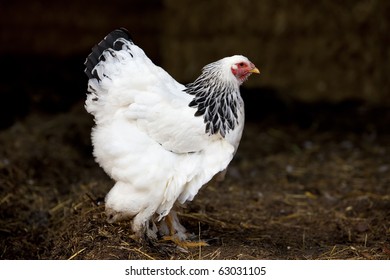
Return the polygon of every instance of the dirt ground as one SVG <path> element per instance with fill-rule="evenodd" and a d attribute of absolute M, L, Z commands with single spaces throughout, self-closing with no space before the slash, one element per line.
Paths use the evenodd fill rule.
<path fill-rule="evenodd" d="M 0 132 L 0 259 L 390 259 L 390 130 L 388 126 L 390 116 L 388 108 L 373 108 L 353 103 L 339 105 L 323 104 L 307 104 L 279 105 L 269 109 L 260 107 L 257 115 L 252 108 L 238 153 L 231 164 L 225 182 L 208 184 L 179 216 L 188 230 L 209 243 L 208 247 L 196 248 L 184 252 L 167 243 L 137 243 L 131 237 L 129 221 L 109 225 L 105 220 L 103 198 L 113 184 L 92 159 L 89 135 L 92 124 L 91 118 L 85 111 L 80 101 L 71 110 L 58 114 L 45 114 L 33 113 Z M 247 107 L 253 105 L 247 96 Z"/>

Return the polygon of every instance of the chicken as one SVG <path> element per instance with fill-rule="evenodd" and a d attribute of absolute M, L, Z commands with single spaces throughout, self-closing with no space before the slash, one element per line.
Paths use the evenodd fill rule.
<path fill-rule="evenodd" d="M 200 76 L 192 83 L 183 85 L 174 80 L 167 72 L 153 63 L 138 46 L 133 43 L 127 30 L 121 28 L 110 33 L 99 44 L 92 48 L 92 52 L 87 58 L 85 72 L 89 78 L 87 99 L 85 105 L 87 111 L 94 116 L 95 125 L 92 130 L 93 153 L 97 162 L 116 183 L 105 197 L 105 205 L 108 222 L 114 222 L 125 219 L 132 219 L 132 230 L 138 237 L 145 236 L 156 238 L 158 235 L 179 242 L 186 242 L 189 236 L 179 221 L 174 209 L 188 201 L 193 200 L 200 188 L 212 179 L 214 175 L 226 169 L 238 147 L 244 127 L 244 105 L 238 87 L 253 73 L 260 72 L 246 57 L 239 55 L 224 58 L 205 66 Z M 185 247 L 189 243 L 179 243 Z"/>

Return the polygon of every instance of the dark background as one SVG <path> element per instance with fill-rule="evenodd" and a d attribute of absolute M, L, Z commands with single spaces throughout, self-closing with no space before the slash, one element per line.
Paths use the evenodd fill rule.
<path fill-rule="evenodd" d="M 323 110 L 350 110 L 360 106 L 388 107 L 390 103 L 388 74 L 390 70 L 389 29 L 390 5 L 385 1 L 319 1 L 315 3 L 311 1 L 219 1 L 85 1 L 81 2 L 25 1 L 0 2 L 0 55 L 2 70 L 0 89 L 2 99 L 0 113 L 0 128 L 7 128 L 17 119 L 23 118 L 33 111 L 52 113 L 67 111 L 76 102 L 84 99 L 87 80 L 83 73 L 83 63 L 92 46 L 115 28 L 126 27 L 131 33 L 136 43 L 142 47 L 155 63 L 160 65 L 179 81 L 185 83 L 193 80 L 199 74 L 201 67 L 210 62 L 234 54 L 242 54 L 248 57 L 261 69 L 262 76 L 251 79 L 245 86 L 248 117 L 257 119 L 269 111 L 302 110 L 301 106 L 311 103 L 307 109 L 317 111 L 318 103 L 326 104 Z M 258 90 L 253 94 L 246 94 L 246 89 Z M 379 121 L 383 116 L 381 110 L 377 116 Z"/>
<path fill-rule="evenodd" d="M 390 2 L 383 0 L 314 1 L 304 0 L 181 1 L 177 0 L 151 1 L 28 1 L 0 1 L 0 259 L 172 259 L 245 259 L 258 258 L 281 259 L 390 259 L 390 202 L 389 197 L 390 175 L 390 79 Z M 119 27 L 127 27 L 135 41 L 157 65 L 161 66 L 182 84 L 193 81 L 205 64 L 233 54 L 246 55 L 261 71 L 261 76 L 254 75 L 243 85 L 242 94 L 245 102 L 247 123 L 239 150 L 230 166 L 226 180 L 220 185 L 213 183 L 203 189 L 181 216 L 187 229 L 207 240 L 210 246 L 203 249 L 203 255 L 197 250 L 184 253 L 167 246 L 162 248 L 151 244 L 139 244 L 130 238 L 129 223 L 111 225 L 105 222 L 104 206 L 100 203 L 113 184 L 93 160 L 89 132 L 93 124 L 92 117 L 85 112 L 84 105 L 87 83 L 83 64 L 92 47 L 111 31 Z"/>

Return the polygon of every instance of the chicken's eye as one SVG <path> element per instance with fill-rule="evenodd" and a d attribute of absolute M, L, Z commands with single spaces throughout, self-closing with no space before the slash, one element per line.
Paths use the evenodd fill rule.
<path fill-rule="evenodd" d="M 244 67 L 245 65 L 246 64 L 242 62 L 240 63 L 239 64 L 240 67 Z"/>

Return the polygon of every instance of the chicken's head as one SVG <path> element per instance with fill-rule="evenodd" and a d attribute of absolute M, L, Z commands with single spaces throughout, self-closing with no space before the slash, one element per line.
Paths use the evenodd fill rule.
<path fill-rule="evenodd" d="M 231 72 L 236 79 L 241 85 L 252 73 L 256 73 L 259 74 L 260 72 L 256 66 L 245 57 L 243 56 L 236 55 L 229 58 L 228 63 L 229 63 Z"/>

